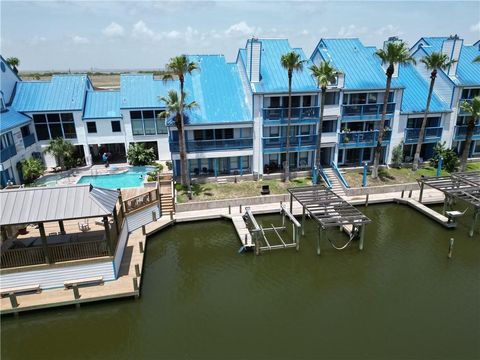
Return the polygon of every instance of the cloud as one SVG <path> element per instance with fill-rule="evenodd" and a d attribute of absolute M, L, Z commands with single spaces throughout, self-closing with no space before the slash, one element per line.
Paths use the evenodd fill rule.
<path fill-rule="evenodd" d="M 88 38 L 77 35 L 76 35 L 72 37 L 72 41 L 76 44 L 88 44 L 90 42 Z"/>
<path fill-rule="evenodd" d="M 154 40 L 159 39 L 159 35 L 149 28 L 143 20 L 139 20 L 138 22 L 134 24 L 132 31 L 132 36 L 135 38 L 141 38 L 149 40 Z"/>
<path fill-rule="evenodd" d="M 232 25 L 223 33 L 228 36 L 247 36 L 260 35 L 257 33 L 261 30 L 260 29 L 253 26 L 249 26 L 245 21 L 241 21 L 241 22 Z"/>
<path fill-rule="evenodd" d="M 400 30 L 398 26 L 395 26 L 391 24 L 388 24 L 387 26 L 381 27 L 375 31 L 375 33 L 382 36 L 387 36 L 402 35 L 405 34 L 401 31 Z"/>
<path fill-rule="evenodd" d="M 124 28 L 119 24 L 115 22 L 111 22 L 107 27 L 102 30 L 102 32 L 105 36 L 110 37 L 122 37 L 124 34 Z"/>
<path fill-rule="evenodd" d="M 479 33 L 480 31 L 480 20 L 478 23 L 471 25 L 470 29 L 472 32 L 476 32 Z"/>
<path fill-rule="evenodd" d="M 45 43 L 47 40 L 47 38 L 43 36 L 35 35 L 31 40 L 31 44 L 33 45 L 37 45 L 43 43 Z"/>
<path fill-rule="evenodd" d="M 351 24 L 347 26 L 342 26 L 339 31 L 338 34 L 339 37 L 349 37 L 361 35 L 366 33 L 368 29 L 364 26 L 358 27 L 353 24 Z"/>

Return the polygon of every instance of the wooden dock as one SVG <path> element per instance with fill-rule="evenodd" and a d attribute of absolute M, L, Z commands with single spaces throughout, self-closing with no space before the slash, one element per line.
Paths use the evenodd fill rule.
<path fill-rule="evenodd" d="M 416 200 L 412 198 L 397 198 L 394 200 L 398 203 L 410 206 L 423 214 L 447 228 L 454 228 L 457 226 L 456 222 L 450 222 L 447 217 L 433 210 Z"/>
<path fill-rule="evenodd" d="M 15 297 L 18 303 L 17 307 L 13 308 L 9 297 L 2 298 L 0 304 L 0 314 L 6 314 L 62 306 L 74 305 L 78 306 L 83 303 L 113 299 L 127 297 L 138 297 L 140 293 L 146 236 L 142 234 L 142 229 L 138 229 L 130 234 L 121 263 L 117 280 L 111 281 L 107 281 L 100 285 L 96 285 L 80 287 L 78 289 L 80 296 L 76 300 L 73 289 L 67 289 L 61 288 L 45 290 L 39 293 L 19 294 Z"/>
<path fill-rule="evenodd" d="M 238 236 L 241 242 L 244 247 L 254 247 L 254 246 L 250 232 L 247 227 L 243 218 L 241 215 L 234 215 L 236 216 L 232 216 L 232 221 Z"/>

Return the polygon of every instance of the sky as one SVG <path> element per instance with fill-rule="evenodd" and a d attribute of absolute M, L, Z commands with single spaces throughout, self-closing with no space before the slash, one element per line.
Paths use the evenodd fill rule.
<path fill-rule="evenodd" d="M 422 36 L 446 36 L 457 33 L 468 45 L 480 39 L 480 1 L 268 1 L 64 1 L 10 1 L 0 0 L 0 53 L 4 58 L 14 56 L 20 58 L 20 71 L 41 70 L 97 70 L 162 69 L 170 57 L 182 54 L 224 54 L 228 61 L 235 61 L 238 48 L 244 47 L 248 37 L 288 38 L 292 47 L 302 47 L 309 57 L 320 38 L 359 37 L 365 45 L 381 47 L 384 40 L 390 36 L 398 36 L 412 45 Z"/>

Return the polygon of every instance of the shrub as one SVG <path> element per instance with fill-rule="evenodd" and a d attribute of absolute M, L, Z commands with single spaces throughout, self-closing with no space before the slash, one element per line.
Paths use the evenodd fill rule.
<path fill-rule="evenodd" d="M 136 166 L 141 166 L 148 165 L 152 164 L 155 160 L 155 154 L 153 148 L 145 148 L 145 145 L 142 143 L 132 143 L 129 147 L 127 153 L 127 157 L 130 164 Z"/>
<path fill-rule="evenodd" d="M 24 181 L 24 182 L 28 184 L 32 182 L 43 174 L 45 170 L 45 167 L 43 163 L 40 159 L 33 158 L 29 158 L 21 161 L 21 169 Z"/>
<path fill-rule="evenodd" d="M 168 169 L 169 170 L 171 171 L 173 169 L 173 165 L 171 161 L 167 161 L 166 164 L 166 165 Z"/>
<path fill-rule="evenodd" d="M 458 157 L 456 153 L 453 149 L 446 149 L 446 142 L 439 142 L 433 147 L 434 154 L 430 160 L 430 164 L 435 168 L 437 168 L 440 157 L 443 157 L 442 169 L 444 169 L 450 173 L 454 172 L 458 168 L 459 162 Z"/>
<path fill-rule="evenodd" d="M 403 142 L 402 140 L 399 144 L 392 149 L 392 164 L 396 167 L 401 167 L 401 165 L 403 161 Z"/>

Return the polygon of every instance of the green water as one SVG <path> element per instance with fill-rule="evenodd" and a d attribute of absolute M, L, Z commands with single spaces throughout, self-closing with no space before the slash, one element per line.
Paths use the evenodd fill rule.
<path fill-rule="evenodd" d="M 470 238 L 466 235 L 469 218 L 463 218 L 458 230 L 446 230 L 427 218 L 406 207 L 378 205 L 360 209 L 374 221 L 366 229 L 364 251 L 358 251 L 357 244 L 343 251 L 334 250 L 327 242 L 323 243 L 320 258 L 315 253 L 315 224 L 310 220 L 298 254 L 294 249 L 276 251 L 256 257 L 251 253 L 238 255 L 239 242 L 230 222 L 222 220 L 179 225 L 164 231 L 148 241 L 141 298 L 88 305 L 80 308 L 63 308 L 3 318 L 1 332 L 1 359 L 32 359 L 37 358 L 60 359 L 180 359 L 191 358 L 214 359 L 407 359 L 480 359 L 480 237 Z M 455 236 L 453 259 L 447 260 L 448 238 Z M 345 239 L 338 230 L 331 230 L 328 237 L 339 244 Z M 280 223 L 277 215 L 259 218 L 264 225 Z"/>

